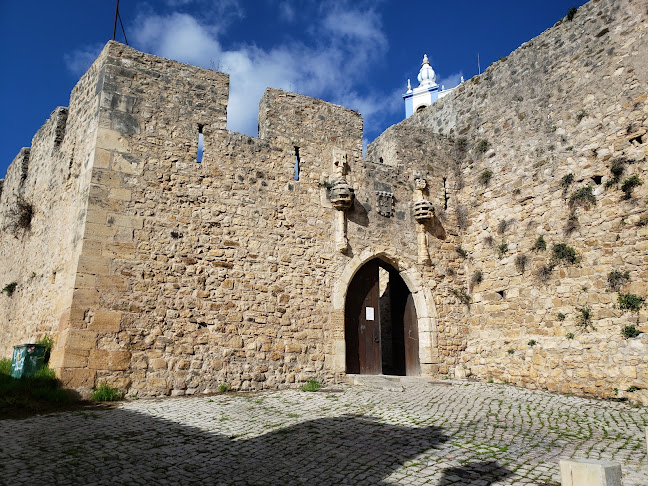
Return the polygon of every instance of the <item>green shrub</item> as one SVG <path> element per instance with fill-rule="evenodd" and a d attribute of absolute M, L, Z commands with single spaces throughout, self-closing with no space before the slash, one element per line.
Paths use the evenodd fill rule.
<path fill-rule="evenodd" d="M 515 353 L 515 350 L 513 349 L 508 349 L 508 354 L 512 354 L 511 355 Z"/>
<path fill-rule="evenodd" d="M 588 307 L 584 307 L 579 309 L 578 308 L 579 315 L 577 325 L 581 327 L 586 330 L 589 328 L 594 329 L 592 322 L 592 310 Z"/>
<path fill-rule="evenodd" d="M 559 243 L 553 245 L 552 251 L 551 260 L 553 264 L 562 263 L 575 264 L 579 262 L 579 258 L 576 253 L 575 249 L 571 247 L 564 243 Z"/>
<path fill-rule="evenodd" d="M 451 291 L 456 298 L 462 303 L 468 306 L 471 302 L 471 297 L 462 289 L 451 289 Z"/>
<path fill-rule="evenodd" d="M 498 247 L 498 253 L 500 258 L 504 258 L 502 257 L 508 252 L 509 248 L 507 243 L 506 242 L 502 242 Z"/>
<path fill-rule="evenodd" d="M 488 149 L 490 144 L 487 140 L 480 140 L 477 144 L 476 148 L 478 153 L 482 154 L 486 152 L 487 152 Z"/>
<path fill-rule="evenodd" d="M 486 169 L 480 174 L 479 179 L 480 183 L 485 186 L 487 186 L 492 178 L 493 174 L 492 170 L 488 169 Z"/>
<path fill-rule="evenodd" d="M 460 137 L 462 138 L 458 138 L 455 143 L 458 149 L 463 151 L 464 150 L 467 148 L 468 141 L 467 140 L 465 137 Z"/>
<path fill-rule="evenodd" d="M 540 235 L 536 240 L 533 246 L 532 245 L 532 250 L 539 251 L 545 251 L 546 249 L 546 242 L 544 239 L 543 235 Z"/>
<path fill-rule="evenodd" d="M 100 386 L 92 391 L 92 400 L 97 402 L 118 401 L 123 398 L 123 393 L 120 391 L 113 388 L 105 383 L 101 383 Z"/>
<path fill-rule="evenodd" d="M 229 390 L 230 392 L 231 386 L 227 383 L 221 383 L 218 388 L 220 393 L 227 393 Z"/>
<path fill-rule="evenodd" d="M 572 340 L 570 339 L 574 339 L 574 333 L 570 332 L 566 334 L 566 338 Z"/>
<path fill-rule="evenodd" d="M 607 284 L 610 289 L 614 291 L 618 291 L 622 285 L 627 284 L 630 280 L 630 275 L 628 271 L 624 272 L 618 270 L 614 270 L 609 273 L 607 279 Z"/>
<path fill-rule="evenodd" d="M 321 386 L 321 385 L 318 380 L 314 379 L 310 379 L 299 389 L 304 392 L 316 392 L 320 390 Z"/>
<path fill-rule="evenodd" d="M 566 315 L 564 313 L 560 312 L 557 315 L 558 320 L 560 321 L 564 321 L 566 319 Z"/>
<path fill-rule="evenodd" d="M 534 339 L 532 339 L 528 342 L 528 346 L 534 347 L 537 343 Z"/>
<path fill-rule="evenodd" d="M 578 9 L 577 7 L 571 7 L 568 12 L 566 16 L 566 18 L 568 21 L 572 21 L 576 14 Z"/>
<path fill-rule="evenodd" d="M 637 175 L 633 175 L 625 180 L 622 185 L 621 190 L 625 193 L 624 199 L 630 199 L 632 196 L 632 191 L 637 187 L 643 184 L 643 182 Z"/>
<path fill-rule="evenodd" d="M 626 325 L 622 330 L 622 335 L 627 339 L 634 338 L 640 335 L 642 333 L 633 325 Z"/>
<path fill-rule="evenodd" d="M 624 311 L 639 312 L 641 308 L 645 305 L 645 298 L 636 295 L 631 293 L 623 294 L 625 293 L 619 293 L 618 300 L 619 304 L 619 308 Z"/>
<path fill-rule="evenodd" d="M 17 281 L 16 283 L 15 281 L 8 284 L 2 289 L 2 293 L 6 293 L 10 298 L 13 295 L 17 287 Z"/>
<path fill-rule="evenodd" d="M 569 201 L 569 207 L 574 208 L 578 206 L 584 207 L 585 209 L 589 209 L 589 207 L 596 204 L 596 198 L 593 193 L 592 186 L 584 186 L 577 190 L 570 196 Z"/>
<path fill-rule="evenodd" d="M 562 177 L 561 182 L 561 188 L 562 186 L 564 192 L 568 191 L 567 190 L 573 182 L 574 180 L 574 175 L 573 173 L 569 173 Z"/>

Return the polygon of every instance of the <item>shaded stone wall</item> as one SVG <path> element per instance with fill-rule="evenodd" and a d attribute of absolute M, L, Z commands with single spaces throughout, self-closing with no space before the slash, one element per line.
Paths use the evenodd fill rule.
<path fill-rule="evenodd" d="M 80 252 L 98 119 L 96 84 L 101 57 L 81 79 L 71 94 L 69 108 L 57 108 L 34 137 L 30 148 L 24 148 L 8 168 L 0 199 L 0 289 L 15 281 L 16 285 L 13 295 L 0 294 L 0 314 L 2 318 L 0 329 L 0 356 L 10 356 L 14 345 L 37 340 L 46 334 L 54 335 L 58 333 L 60 323 L 65 323 L 69 315 L 78 257 Z"/>
<path fill-rule="evenodd" d="M 633 387 L 648 388 L 647 335 L 627 340 L 620 333 L 627 324 L 648 332 L 645 307 L 640 313 L 624 312 L 618 307 L 618 292 L 609 289 L 606 278 L 611 271 L 629 272 L 630 280 L 619 290 L 645 298 L 648 294 L 646 228 L 648 95 L 647 28 L 648 13 L 643 2 L 599 0 L 580 8 L 572 22 L 563 20 L 430 107 L 398 125 L 400 131 L 427 129 L 448 136 L 467 153 L 460 170 L 466 186 L 455 193 L 458 202 L 468 208 L 470 225 L 461 234 L 461 244 L 470 254 L 462 264 L 467 275 L 482 271 L 484 280 L 472 289 L 472 304 L 465 314 L 469 322 L 466 349 L 450 373 L 458 377 L 468 375 L 567 392 L 610 396 Z M 537 276 L 542 266 L 551 265 L 551 250 L 559 242 L 574 248 L 580 261 L 577 265 L 559 264 L 544 278 Z M 590 186 L 596 204 L 568 204 L 573 195 Z M 626 199 L 621 187 L 624 181 L 635 174 L 644 182 Z M 623 175 L 614 183 L 611 169 L 614 164 L 623 164 Z M 539 235 L 547 242 L 547 251 L 532 250 Z M 589 311 L 592 325 L 583 326 L 582 316 Z M 574 174 L 572 183 L 562 182 L 567 175 Z M 643 400 L 641 391 L 629 395 Z"/>

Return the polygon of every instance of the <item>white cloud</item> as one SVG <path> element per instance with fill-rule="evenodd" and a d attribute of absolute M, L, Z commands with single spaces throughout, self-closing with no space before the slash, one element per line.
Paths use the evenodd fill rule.
<path fill-rule="evenodd" d="M 198 17 L 186 9 L 168 14 L 157 14 L 150 11 L 139 16 L 130 30 L 134 32 L 132 45 L 138 49 L 164 57 L 208 68 L 214 68 L 230 74 L 230 93 L 228 107 L 228 129 L 256 136 L 259 99 L 267 87 L 279 88 L 321 98 L 359 111 L 365 119 L 365 127 L 370 129 L 399 106 L 400 96 L 391 101 L 393 94 L 373 92 L 366 84 L 366 75 L 371 69 L 371 62 L 377 61 L 388 44 L 382 29 L 380 17 L 370 8 L 363 9 L 338 2 L 321 7 L 318 19 L 300 41 L 285 41 L 281 44 L 264 48 L 251 44 L 226 47 L 220 42 L 228 26 L 227 22 L 203 16 Z M 71 68 L 97 56 L 90 49 L 73 53 L 66 62 Z M 284 1 L 279 5 L 286 19 L 297 14 L 291 5 Z M 243 16 L 236 0 L 222 2 L 232 7 L 233 16 Z M 169 0 L 179 6 L 186 4 L 187 0 Z M 207 0 L 194 0 L 199 4 Z"/>
<path fill-rule="evenodd" d="M 63 59 L 67 68 L 74 76 L 79 77 L 85 73 L 99 55 L 105 44 L 94 44 L 74 50 L 73 52 L 64 54 Z"/>

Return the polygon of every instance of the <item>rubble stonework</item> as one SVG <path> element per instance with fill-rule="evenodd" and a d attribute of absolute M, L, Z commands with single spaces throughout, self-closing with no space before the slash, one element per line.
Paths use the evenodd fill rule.
<path fill-rule="evenodd" d="M 601 0 L 582 6 L 572 21 L 562 21 L 431 106 L 387 130 L 362 153 L 362 118 L 352 110 L 282 90 L 268 89 L 260 102 L 258 139 L 226 130 L 228 75 L 141 53 L 111 41 L 72 92 L 69 109 L 58 109 L 9 168 L 0 195 L 0 285 L 17 282 L 14 295 L 0 295 L 0 354 L 8 355 L 12 346 L 50 333 L 57 341 L 50 363 L 67 385 L 86 391 L 103 382 L 144 395 L 180 395 L 215 391 L 222 382 L 241 390 L 275 388 L 315 378 L 331 383 L 345 375 L 345 296 L 353 275 L 366 262 L 378 256 L 399 272 L 413 296 L 418 321 L 420 372 L 427 376 L 475 377 L 602 397 L 622 393 L 641 401 L 648 384 L 648 334 L 625 340 L 620 331 L 627 324 L 648 332 L 645 310 L 633 314 L 615 307 L 617 293 L 606 288 L 609 271 L 630 272 L 621 292 L 648 295 L 645 201 L 648 184 L 636 186 L 627 200 L 619 187 L 632 174 L 645 181 L 648 125 L 646 39 L 647 12 L 637 2 Z M 545 280 L 537 277 L 539 267 L 548 264 L 554 243 L 566 243 L 577 250 L 578 265 L 556 264 Z M 570 195 L 590 184 L 597 204 L 569 208 Z M 15 226 L 19 200 L 33 205 L 29 227 Z M 613 162 L 623 160 L 624 173 L 619 182 L 607 184 Z M 426 218 L 414 219 L 413 203 L 426 200 Z M 591 326 L 578 326 L 580 309 L 590 310 Z M 547 241 L 547 251 L 531 250 L 540 235 Z M 199 133 L 204 137 L 204 157 L 197 163 Z M 575 180 L 566 187 L 560 181 L 571 172 Z M 346 202 L 338 205 L 342 183 Z"/>

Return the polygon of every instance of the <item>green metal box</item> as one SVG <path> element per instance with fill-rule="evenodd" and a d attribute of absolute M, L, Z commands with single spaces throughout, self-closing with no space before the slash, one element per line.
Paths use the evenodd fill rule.
<path fill-rule="evenodd" d="M 11 368 L 11 376 L 17 379 L 30 377 L 34 375 L 43 365 L 46 348 L 44 345 L 36 344 L 24 344 L 14 346 Z"/>

